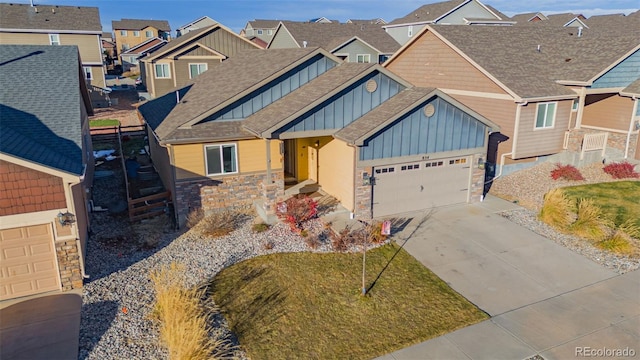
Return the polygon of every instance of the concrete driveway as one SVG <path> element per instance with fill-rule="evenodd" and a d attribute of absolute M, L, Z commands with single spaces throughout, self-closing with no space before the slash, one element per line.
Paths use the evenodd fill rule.
<path fill-rule="evenodd" d="M 78 352 L 80 321 L 82 302 L 81 295 L 74 293 L 58 293 L 24 300 L 0 309 L 0 359 L 5 360 L 21 359 L 36 360 L 40 359 L 57 360 L 78 358 Z"/>
<path fill-rule="evenodd" d="M 381 359 L 524 359 L 538 354 L 547 359 L 574 358 L 579 348 L 633 349 L 640 358 L 640 272 L 636 271 L 620 276 L 581 256 L 502 217 L 495 213 L 517 206 L 494 197 L 488 197 L 483 203 L 438 209 L 427 222 L 416 228 L 407 227 L 403 233 L 413 233 L 405 245 L 405 249 L 470 301 L 493 317 L 489 320 L 387 355 Z"/>

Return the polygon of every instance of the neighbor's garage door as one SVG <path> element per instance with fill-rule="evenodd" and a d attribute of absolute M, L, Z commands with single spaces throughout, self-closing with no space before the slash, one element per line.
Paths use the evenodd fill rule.
<path fill-rule="evenodd" d="M 375 183 L 373 187 L 373 217 L 387 216 L 412 211 L 428 209 L 434 207 L 467 202 L 471 179 L 470 160 L 467 156 L 449 159 L 424 161 L 383 166 L 373 168 Z"/>
<path fill-rule="evenodd" d="M 0 285 L 0 300 L 3 300 L 60 289 L 59 275 L 57 270 L 55 250 L 51 226 L 50 224 L 44 224 L 10 229 L 0 230 L 0 268 L 1 272 Z"/>

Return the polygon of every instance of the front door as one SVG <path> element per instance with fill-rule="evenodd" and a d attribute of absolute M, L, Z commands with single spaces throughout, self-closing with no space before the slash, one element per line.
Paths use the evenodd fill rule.
<path fill-rule="evenodd" d="M 308 178 L 313 181 L 317 182 L 318 180 L 318 160 L 317 158 L 318 154 L 318 150 L 316 147 L 312 146 L 307 146 L 308 150 Z"/>
<path fill-rule="evenodd" d="M 296 139 L 288 139 L 284 141 L 284 170 L 286 176 L 297 177 L 296 162 Z"/>

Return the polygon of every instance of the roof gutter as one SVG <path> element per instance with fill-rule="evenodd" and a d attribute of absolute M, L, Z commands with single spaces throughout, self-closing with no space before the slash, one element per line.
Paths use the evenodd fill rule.
<path fill-rule="evenodd" d="M 84 30 L 76 30 L 54 29 L 27 29 L 5 28 L 0 28 L 0 32 L 8 32 L 31 33 L 44 33 L 49 34 L 53 33 L 72 34 L 85 34 L 98 35 L 102 35 L 102 31 Z"/>
<path fill-rule="evenodd" d="M 580 97 L 579 96 L 578 94 L 574 94 L 576 95 L 564 95 L 545 97 L 539 97 L 523 98 L 522 100 L 525 104 L 529 102 L 538 102 L 547 101 L 568 100 L 572 100 Z"/>
<path fill-rule="evenodd" d="M 162 140 L 159 142 L 161 146 L 172 145 L 191 144 L 195 143 L 212 142 L 231 141 L 244 140 L 248 140 L 255 139 L 255 136 L 241 136 L 239 137 L 234 137 L 212 138 L 192 138 L 181 140 L 182 139 L 168 140 Z"/>

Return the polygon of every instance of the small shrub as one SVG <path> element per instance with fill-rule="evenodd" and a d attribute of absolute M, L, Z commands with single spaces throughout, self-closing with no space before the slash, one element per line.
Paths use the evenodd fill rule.
<path fill-rule="evenodd" d="M 192 210 L 191 210 L 187 216 L 186 221 L 186 225 L 188 228 L 192 228 L 196 226 L 204 217 L 204 211 L 200 208 Z"/>
<path fill-rule="evenodd" d="M 302 224 L 307 221 L 315 217 L 316 217 L 318 204 L 315 200 L 307 196 L 295 196 L 283 202 L 278 203 L 277 208 L 277 214 L 279 218 L 288 223 L 293 231 L 300 232 L 302 229 Z"/>
<path fill-rule="evenodd" d="M 227 235 L 234 231 L 242 218 L 242 214 L 236 211 L 230 210 L 224 210 L 207 215 L 192 229 L 197 235 L 209 237 L 218 237 Z"/>
<path fill-rule="evenodd" d="M 634 178 L 639 178 L 640 174 L 634 170 L 634 165 L 629 163 L 625 161 L 620 163 L 611 163 L 607 165 L 603 168 L 604 172 L 610 175 L 615 179 Z"/>
<path fill-rule="evenodd" d="M 573 219 L 571 211 L 571 203 L 564 193 L 561 189 L 553 189 L 545 195 L 543 205 L 538 217 L 542 221 L 549 225 L 561 230 L 565 230 L 571 223 Z"/>
<path fill-rule="evenodd" d="M 304 238 L 306 238 L 310 235 L 309 234 L 308 230 L 304 229 L 300 231 L 300 236 Z"/>
<path fill-rule="evenodd" d="M 306 236 L 304 239 L 305 242 L 309 248 L 316 250 L 321 244 L 321 242 L 318 236 L 315 236 L 311 235 L 313 236 Z"/>
<path fill-rule="evenodd" d="M 376 221 L 375 221 L 368 225 L 368 226 L 367 232 L 368 230 L 370 232 L 369 237 L 369 241 L 374 244 L 380 244 L 384 243 L 387 239 L 387 235 L 383 235 L 382 232 L 382 222 Z"/>
<path fill-rule="evenodd" d="M 266 250 L 272 250 L 274 247 L 274 243 L 272 241 L 268 240 L 266 240 L 263 244 L 263 248 Z"/>
<path fill-rule="evenodd" d="M 330 236 L 332 246 L 335 251 L 343 252 L 349 250 L 353 245 L 358 243 L 357 238 L 357 232 L 351 230 L 347 225 L 344 229 L 337 233 L 331 229 L 329 232 L 329 238 Z"/>
<path fill-rule="evenodd" d="M 218 359 L 227 358 L 232 355 L 233 348 L 225 338 L 210 338 L 210 329 L 211 317 L 216 310 L 215 307 L 205 306 L 201 300 L 204 296 L 204 290 L 186 288 L 183 283 L 184 275 L 184 267 L 173 262 L 171 265 L 155 271 L 150 274 L 156 293 L 156 300 L 152 315 L 160 324 L 160 337 L 162 342 L 167 348 L 170 359 L 179 360 L 196 359 Z"/>
<path fill-rule="evenodd" d="M 551 172 L 551 176 L 553 180 L 563 179 L 566 180 L 577 181 L 584 180 L 584 178 L 580 172 L 575 166 L 571 165 L 564 165 L 557 163 L 555 168 Z"/>
<path fill-rule="evenodd" d="M 600 241 L 595 244 L 598 248 L 619 254 L 626 255 L 630 255 L 634 253 L 634 248 L 632 244 L 629 239 L 629 236 L 623 232 L 619 231 L 615 231 L 617 232 L 611 237 L 607 239 Z"/>
<path fill-rule="evenodd" d="M 636 225 L 636 224 L 632 219 L 628 219 L 619 226 L 618 225 L 618 230 L 623 232 L 627 234 L 633 238 L 640 239 L 640 226 Z"/>
<path fill-rule="evenodd" d="M 599 241 L 607 236 L 613 224 L 612 222 L 605 218 L 600 208 L 596 205 L 592 199 L 581 199 L 578 203 L 577 219 L 569 228 L 572 234 L 591 240 Z"/>
<path fill-rule="evenodd" d="M 252 225 L 252 231 L 257 233 L 261 233 L 266 231 L 270 229 L 270 225 L 260 222 L 262 223 L 257 223 Z"/>

